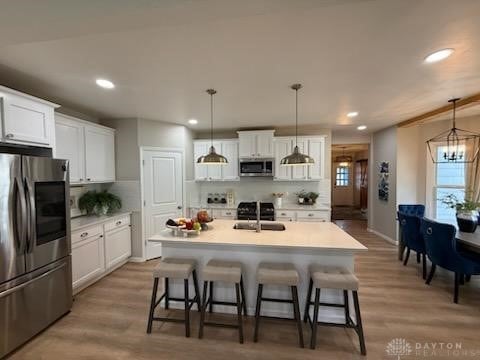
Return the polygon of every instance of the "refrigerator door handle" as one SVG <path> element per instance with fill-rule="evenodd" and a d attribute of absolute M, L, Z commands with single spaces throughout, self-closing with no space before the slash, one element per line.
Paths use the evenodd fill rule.
<path fill-rule="evenodd" d="M 17 238 L 17 245 L 21 253 L 24 253 L 26 249 L 26 237 L 27 215 L 27 211 L 26 198 L 24 189 L 23 184 L 20 178 L 16 177 L 15 180 L 15 195 L 14 199 L 15 207 L 16 225 L 15 234 Z M 20 208 L 17 207 L 20 202 Z"/>
<path fill-rule="evenodd" d="M 64 268 L 67 264 L 68 263 L 64 263 L 40 275 L 21 284 L 7 290 L 1 293 L 0 294 L 0 299 L 20 290 L 35 282 L 39 281 L 40 279 L 44 278 L 57 271 Z"/>
<path fill-rule="evenodd" d="M 35 231 L 36 231 L 35 227 L 36 217 L 35 204 L 35 200 L 32 187 L 30 184 L 28 179 L 26 179 L 25 182 L 27 210 L 27 241 L 26 252 L 30 254 L 33 250 L 35 235 Z"/>

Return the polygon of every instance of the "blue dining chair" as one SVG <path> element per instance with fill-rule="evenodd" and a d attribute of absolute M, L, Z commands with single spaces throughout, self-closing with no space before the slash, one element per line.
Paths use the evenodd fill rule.
<path fill-rule="evenodd" d="M 430 284 L 435 272 L 437 265 L 455 273 L 454 292 L 454 303 L 458 303 L 458 299 L 459 285 L 465 276 L 475 275 L 480 274 L 480 262 L 465 258 L 457 250 L 456 229 L 453 225 L 436 222 L 425 218 L 421 220 L 421 231 L 425 241 L 426 253 L 432 264 L 431 269 L 425 284 Z"/>
<path fill-rule="evenodd" d="M 398 211 L 408 215 L 412 215 L 417 216 L 421 218 L 424 216 L 425 210 L 425 206 L 421 204 L 401 204 L 399 205 L 398 206 Z"/>
<path fill-rule="evenodd" d="M 421 222 L 421 218 L 415 215 L 408 215 L 399 211 L 397 214 L 401 230 L 401 240 L 405 246 L 406 250 L 406 254 L 404 262 L 404 266 L 406 266 L 408 262 L 411 250 L 415 251 L 417 255 L 422 257 L 422 273 L 423 279 L 426 279 L 426 274 L 427 270 L 426 263 L 426 255 L 425 242 L 423 238 L 422 234 L 420 230 Z"/>
<path fill-rule="evenodd" d="M 424 215 L 425 211 L 425 206 L 421 204 L 401 204 L 399 205 L 398 206 L 398 212 L 404 213 L 404 214 L 417 216 L 421 219 Z M 401 233 L 400 235 L 400 241 L 399 248 L 400 246 L 399 256 L 399 260 L 403 260 L 403 255 L 405 251 L 405 245 L 402 241 Z M 417 263 L 420 263 L 420 253 L 417 253 Z"/>

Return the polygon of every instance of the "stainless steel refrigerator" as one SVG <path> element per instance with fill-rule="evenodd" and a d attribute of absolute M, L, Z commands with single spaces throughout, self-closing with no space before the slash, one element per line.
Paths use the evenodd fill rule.
<path fill-rule="evenodd" d="M 71 309 L 72 300 L 71 253 L 70 221 L 69 208 L 69 178 L 68 161 L 52 159 L 50 149 L 0 145 L 0 358 L 4 356 L 44 329 Z"/>

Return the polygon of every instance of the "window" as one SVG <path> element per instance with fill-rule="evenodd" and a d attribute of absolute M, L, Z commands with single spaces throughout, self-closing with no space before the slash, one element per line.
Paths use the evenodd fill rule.
<path fill-rule="evenodd" d="M 345 187 L 349 186 L 349 167 L 347 166 L 338 166 L 336 169 L 336 180 L 335 185 L 341 187 Z"/>
<path fill-rule="evenodd" d="M 434 190 L 434 199 L 435 217 L 437 221 L 455 224 L 456 222 L 456 213 L 455 209 L 448 208 L 442 201 L 447 195 L 452 194 L 460 201 L 464 201 L 465 191 L 465 164 L 459 163 L 435 163 Z M 443 155 L 446 150 L 446 146 L 437 146 L 436 153 L 437 159 L 439 160 L 443 159 Z M 466 149 L 463 147 L 462 152 Z"/>

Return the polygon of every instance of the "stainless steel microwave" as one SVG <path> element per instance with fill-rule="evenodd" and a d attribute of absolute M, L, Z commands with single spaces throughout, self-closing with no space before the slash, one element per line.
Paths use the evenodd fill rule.
<path fill-rule="evenodd" d="M 240 176 L 247 177 L 273 177 L 274 173 L 274 159 L 239 159 L 239 172 Z"/>

